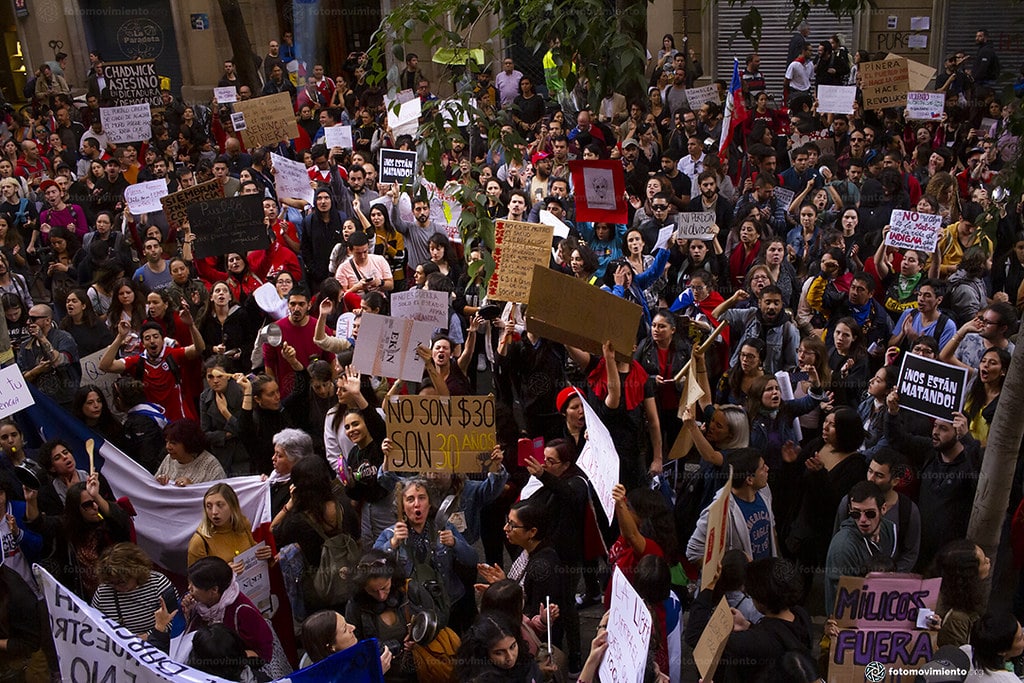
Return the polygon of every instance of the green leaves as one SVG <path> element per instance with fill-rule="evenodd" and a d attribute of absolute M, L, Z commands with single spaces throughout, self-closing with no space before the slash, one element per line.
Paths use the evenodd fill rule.
<path fill-rule="evenodd" d="M 755 50 L 758 49 L 761 39 L 763 22 L 761 14 L 756 7 L 752 7 L 748 12 L 741 20 L 740 25 L 740 29 L 744 36 L 751 44 Z"/>

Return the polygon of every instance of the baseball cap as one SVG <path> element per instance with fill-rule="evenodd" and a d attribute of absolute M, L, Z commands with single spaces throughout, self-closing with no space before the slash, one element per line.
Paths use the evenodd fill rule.
<path fill-rule="evenodd" d="M 51 179 L 47 179 L 40 184 L 38 189 L 40 193 L 44 193 L 51 187 L 59 187 L 55 181 Z"/>
<path fill-rule="evenodd" d="M 534 164 L 538 163 L 541 160 L 548 158 L 550 155 L 546 152 L 541 151 L 534 153 L 531 157 L 531 163 Z"/>
<path fill-rule="evenodd" d="M 639 142 L 635 139 L 631 138 L 622 143 L 622 148 L 624 149 L 631 146 L 635 147 L 639 147 Z"/>

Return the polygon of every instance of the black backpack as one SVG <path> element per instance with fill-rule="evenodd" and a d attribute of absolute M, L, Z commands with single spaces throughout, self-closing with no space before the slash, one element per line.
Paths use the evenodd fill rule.
<path fill-rule="evenodd" d="M 156 473 L 166 454 L 163 430 L 155 419 L 139 412 L 132 412 L 127 415 L 123 427 L 126 454 L 152 474 Z"/>

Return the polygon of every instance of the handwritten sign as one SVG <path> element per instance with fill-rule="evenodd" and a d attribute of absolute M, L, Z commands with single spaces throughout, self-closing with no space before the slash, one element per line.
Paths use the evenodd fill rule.
<path fill-rule="evenodd" d="M 0 419 L 5 418 L 17 412 L 34 404 L 28 384 L 17 365 L 12 365 L 0 370 Z"/>
<path fill-rule="evenodd" d="M 289 92 L 280 92 L 272 95 L 236 102 L 234 108 L 236 113 L 243 114 L 245 125 L 245 143 L 250 150 L 263 146 L 275 146 L 280 142 L 298 137 L 299 133 Z"/>
<path fill-rule="evenodd" d="M 391 297 L 391 313 L 393 317 L 429 323 L 435 329 L 447 329 L 450 324 L 448 293 L 441 291 L 434 291 L 419 289 L 415 289 L 404 292 L 393 293 Z"/>
<path fill-rule="evenodd" d="M 406 100 L 402 99 L 402 93 L 399 93 L 399 100 L 400 104 L 397 111 L 393 110 L 393 104 L 386 103 L 387 116 L 388 124 L 395 138 L 405 134 L 415 137 L 418 129 L 419 119 L 422 114 L 422 104 L 419 98 L 414 96 Z"/>
<path fill-rule="evenodd" d="M 249 251 L 266 249 L 269 245 L 268 230 L 264 223 L 262 197 L 257 194 L 198 202 L 188 207 L 187 213 L 192 232 L 196 237 L 193 248 L 196 259 L 234 252 L 244 254 Z"/>
<path fill-rule="evenodd" d="M 491 451 L 495 443 L 495 412 L 493 396 L 473 396 L 439 397 L 417 396 L 413 397 L 398 397 L 387 401 L 385 406 L 388 436 L 393 444 L 386 463 L 389 471 L 422 473 L 447 471 L 485 474 L 489 469 Z"/>
<path fill-rule="evenodd" d="M 923 92 L 908 92 L 907 97 L 908 120 L 939 120 L 944 112 L 945 106 L 945 93 Z"/>
<path fill-rule="evenodd" d="M 148 103 L 111 107 L 101 107 L 100 112 L 102 127 L 110 142 L 117 144 L 149 140 L 152 134 L 151 125 L 151 108 Z"/>
<path fill-rule="evenodd" d="M 903 358 L 899 374 L 898 386 L 900 407 L 941 420 L 952 422 L 954 412 L 961 412 L 964 402 L 969 368 L 954 366 L 907 352 Z"/>
<path fill-rule="evenodd" d="M 854 110 L 854 102 L 856 95 L 856 86 L 845 86 L 819 85 L 817 89 L 818 113 L 852 114 Z"/>
<path fill-rule="evenodd" d="M 572 185 L 575 189 L 576 207 L 576 218 L 580 221 L 626 223 L 628 219 L 628 205 L 625 198 L 625 177 L 621 162 L 616 160 L 576 160 L 569 163 Z"/>
<path fill-rule="evenodd" d="M 209 201 L 223 197 L 223 186 L 218 179 L 212 179 L 206 182 L 190 187 L 162 197 L 160 201 L 169 224 L 176 228 L 181 228 L 187 218 L 187 208 L 193 204 L 203 201 Z"/>
<path fill-rule="evenodd" d="M 138 183 L 125 189 L 124 195 L 132 214 L 139 215 L 145 213 L 162 211 L 162 204 L 160 200 L 168 195 L 168 188 L 166 180 L 158 179 L 151 181 Z"/>
<path fill-rule="evenodd" d="M 653 623 L 650 611 L 640 596 L 617 566 L 612 577 L 612 595 L 607 630 L 608 647 L 599 667 L 600 681 L 610 683 L 636 683 L 643 680 Z"/>
<path fill-rule="evenodd" d="M 328 127 L 324 129 L 325 139 L 325 143 L 329 150 L 338 147 L 345 149 L 352 149 L 353 145 L 352 128 L 350 125 L 343 125 L 340 124 Z"/>
<path fill-rule="evenodd" d="M 416 354 L 417 344 L 430 349 L 430 341 L 435 328 L 433 324 L 406 319 L 372 314 L 362 314 L 359 332 L 359 340 L 353 356 L 353 366 L 361 372 L 372 376 L 397 378 L 418 383 L 423 376 L 423 361 Z M 448 327 L 447 321 L 443 327 Z"/>
<path fill-rule="evenodd" d="M 915 211 L 897 209 L 892 211 L 890 221 L 890 228 L 885 238 L 885 245 L 903 249 L 915 249 L 929 253 L 934 252 L 942 227 L 940 215 L 922 214 Z"/>
<path fill-rule="evenodd" d="M 243 562 L 244 566 L 242 573 L 236 576 L 242 593 L 250 599 L 262 613 L 267 614 L 272 610 L 269 569 L 267 560 L 261 560 L 256 557 L 256 553 L 259 549 L 267 547 L 264 541 L 243 552 L 235 556 L 235 562 Z"/>
<path fill-rule="evenodd" d="M 495 222 L 495 244 L 494 259 L 496 267 L 488 286 L 488 296 L 499 300 L 523 303 L 528 302 L 533 279 L 534 266 L 548 267 L 553 233 L 553 226 L 514 221 L 500 220 Z"/>
<path fill-rule="evenodd" d="M 728 482 L 721 488 L 711 506 L 708 515 L 708 523 L 701 578 L 701 590 L 712 587 L 725 551 L 729 518 L 729 506 L 731 502 L 731 490 L 732 468 L 730 464 Z"/>
<path fill-rule="evenodd" d="M 271 159 L 275 174 L 275 183 L 278 197 L 300 199 L 312 205 L 314 195 L 307 169 L 303 163 L 291 160 L 275 153 L 271 152 Z"/>
<path fill-rule="evenodd" d="M 416 151 L 388 149 L 381 148 L 379 157 L 378 178 L 379 183 L 387 183 L 406 184 L 410 183 L 415 179 L 416 159 Z"/>
<path fill-rule="evenodd" d="M 114 400 L 113 386 L 120 375 L 100 370 L 99 363 L 106 350 L 102 349 L 82 358 L 79 362 L 82 376 L 82 385 L 91 384 L 99 388 L 111 410 L 116 412 L 116 404 Z"/>
<path fill-rule="evenodd" d="M 576 464 L 587 476 L 608 519 L 612 519 L 614 512 L 613 488 L 619 480 L 619 468 L 618 459 L 612 455 L 616 453 L 615 445 L 608 430 L 583 396 L 577 390 L 576 395 L 580 398 L 586 421 L 588 436 Z"/>
<path fill-rule="evenodd" d="M 910 59 L 906 59 L 908 69 L 909 83 L 909 90 L 914 91 L 925 91 L 936 74 L 936 69 L 928 65 Z M 899 57 L 893 53 L 886 54 L 886 59 L 894 59 Z"/>
<path fill-rule="evenodd" d="M 714 234 L 710 230 L 716 221 L 716 215 L 714 212 L 706 211 L 704 212 L 681 212 L 676 215 L 677 236 L 681 238 L 705 240 L 709 240 L 714 238 Z"/>
<path fill-rule="evenodd" d="M 859 74 L 865 109 L 882 109 L 890 107 L 901 107 L 906 105 L 909 86 L 909 74 L 907 60 L 901 57 L 896 57 L 877 61 L 862 63 L 859 68 Z"/>
<path fill-rule="evenodd" d="M 694 659 L 702 680 L 711 680 L 716 670 L 729 637 L 733 630 L 734 621 L 727 598 L 723 596 L 704 629 L 694 650 Z"/>
<path fill-rule="evenodd" d="M 159 79 L 153 59 L 119 62 L 105 62 L 103 66 L 103 74 L 106 80 L 108 97 L 111 104 L 115 106 L 124 106 L 144 103 L 156 107 L 162 107 Z"/>
<path fill-rule="evenodd" d="M 236 86 L 225 86 L 223 87 L 215 87 L 213 92 L 215 101 L 219 104 L 228 104 L 236 102 L 238 101 Z"/>
<path fill-rule="evenodd" d="M 776 187 L 773 192 L 772 195 L 777 205 L 783 207 L 787 210 L 792 203 L 795 196 L 795 191 L 781 187 Z"/>
<path fill-rule="evenodd" d="M 688 88 L 685 92 L 686 98 L 690 108 L 695 111 L 699 109 L 704 104 L 710 102 L 717 104 L 721 104 L 721 99 L 717 85 L 713 83 L 706 86 L 695 88 Z"/>

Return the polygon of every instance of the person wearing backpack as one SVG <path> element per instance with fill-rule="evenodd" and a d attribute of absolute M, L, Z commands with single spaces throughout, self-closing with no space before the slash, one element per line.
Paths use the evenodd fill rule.
<path fill-rule="evenodd" d="M 894 335 L 889 339 L 888 346 L 908 350 L 920 336 L 931 336 L 936 339 L 939 348 L 943 348 L 953 337 L 957 330 L 956 324 L 952 318 L 939 309 L 945 295 L 945 285 L 940 281 L 928 278 L 919 283 L 917 291 L 917 309 L 908 309 L 903 312 L 894 327 Z"/>

